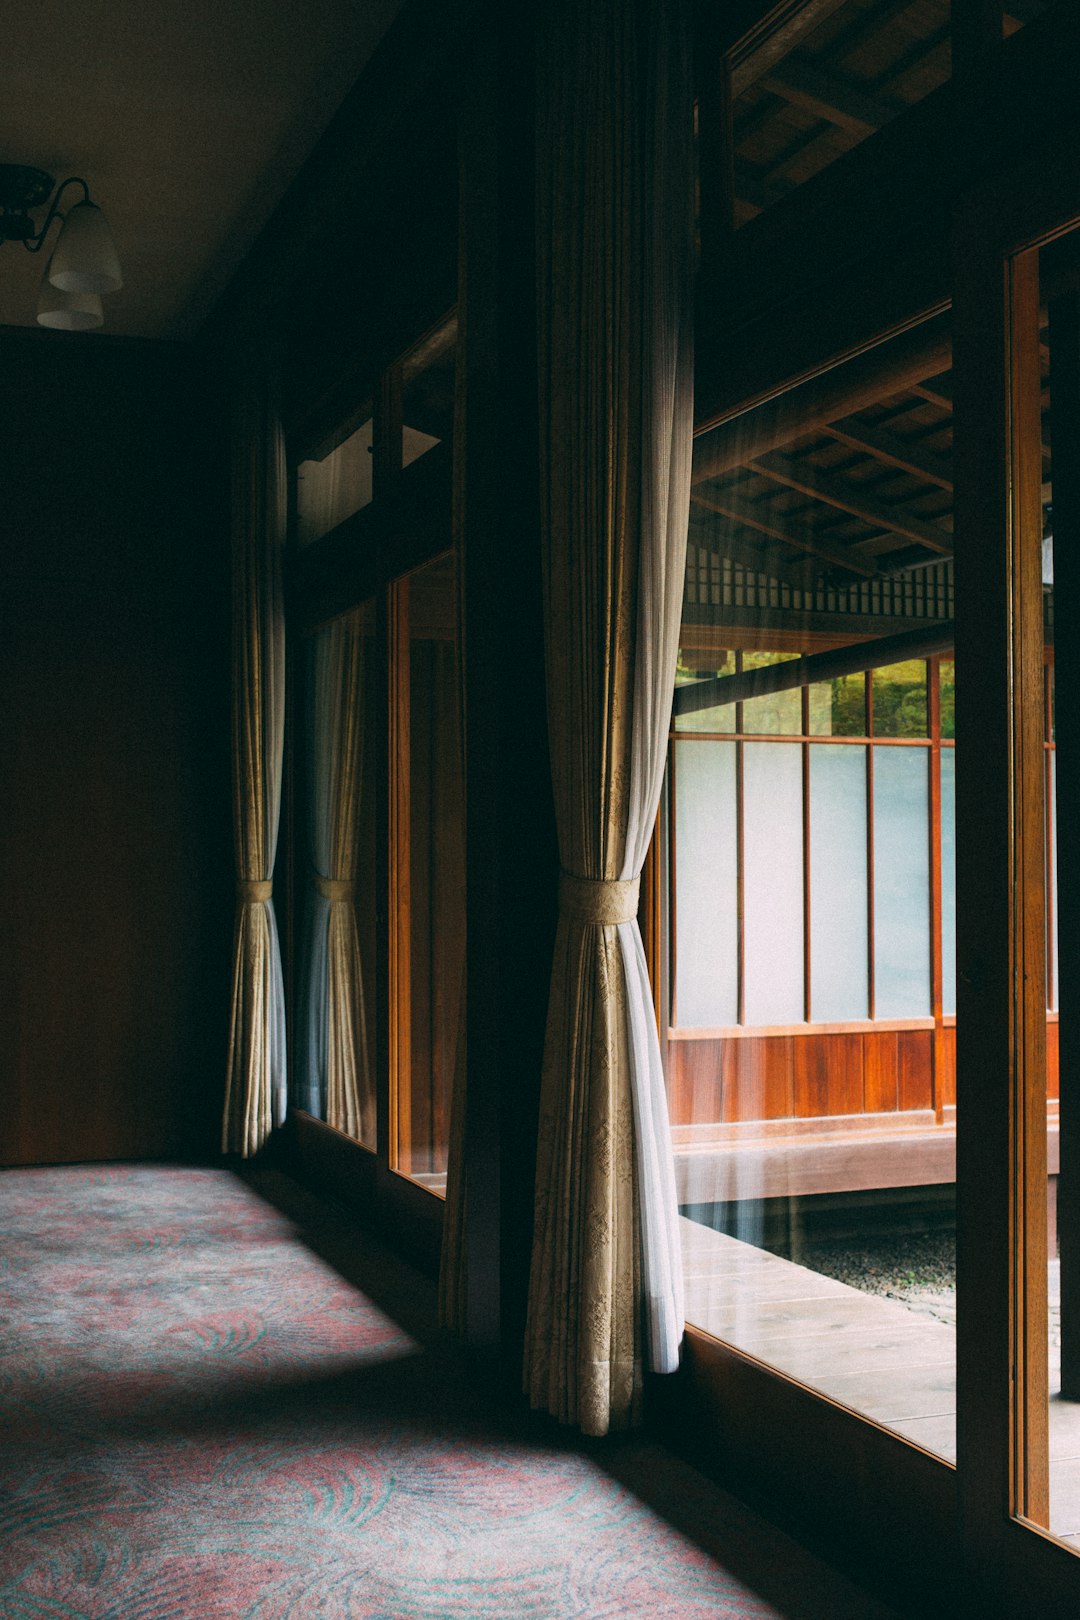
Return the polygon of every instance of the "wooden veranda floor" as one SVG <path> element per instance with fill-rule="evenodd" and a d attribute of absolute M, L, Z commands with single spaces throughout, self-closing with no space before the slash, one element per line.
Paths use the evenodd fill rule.
<path fill-rule="evenodd" d="M 955 1460 L 955 1329 L 953 1323 L 887 1298 L 869 1294 L 683 1218 L 682 1227 L 687 1321 L 951 1462 Z M 1051 1531 L 1080 1550 L 1080 1403 L 1062 1401 L 1059 1394 L 1060 1355 L 1052 1325 L 1049 1347 L 1050 1405 Z M 1057 1304 L 1057 1262 L 1050 1272 L 1052 1324 Z M 945 1298 L 935 1308 L 947 1316 L 950 1302 Z"/>

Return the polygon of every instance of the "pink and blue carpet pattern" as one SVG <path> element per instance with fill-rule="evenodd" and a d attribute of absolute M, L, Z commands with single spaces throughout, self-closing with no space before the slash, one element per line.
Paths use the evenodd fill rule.
<path fill-rule="evenodd" d="M 383 1256 L 301 1199 L 299 1225 L 225 1171 L 147 1166 L 12 1170 L 0 1174 L 0 1615 L 5 1620 L 594 1620 L 870 1620 L 883 1612 L 779 1534 L 654 1446 L 615 1447 L 616 1466 L 528 1419 L 505 1415 L 417 1330 L 425 1286 Z M 375 1285 L 350 1282 L 358 1252 Z"/>

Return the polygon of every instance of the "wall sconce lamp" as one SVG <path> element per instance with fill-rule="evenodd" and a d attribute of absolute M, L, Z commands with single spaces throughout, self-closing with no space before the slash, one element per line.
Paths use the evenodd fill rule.
<path fill-rule="evenodd" d="M 32 167 L 0 164 L 0 242 L 17 241 L 33 254 L 42 250 L 54 219 L 61 219 L 61 228 L 41 282 L 36 320 L 42 325 L 63 330 L 89 330 L 103 325 L 102 294 L 118 291 L 122 286 L 121 270 L 109 227 L 99 207 L 92 202 L 87 182 L 79 177 L 69 177 L 57 185 L 52 175 Z M 66 190 L 72 186 L 82 187 L 83 197 L 61 213 L 60 202 Z M 30 213 L 48 203 L 52 197 L 44 223 L 37 229 Z"/>

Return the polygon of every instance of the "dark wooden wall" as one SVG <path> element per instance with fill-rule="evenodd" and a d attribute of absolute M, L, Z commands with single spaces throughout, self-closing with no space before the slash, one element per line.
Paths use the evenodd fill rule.
<path fill-rule="evenodd" d="M 212 389 L 179 346 L 0 330 L 0 1159 L 6 1164 L 208 1153 L 217 1137 L 225 1059 L 232 917 L 228 677 L 228 558 L 223 453 Z"/>

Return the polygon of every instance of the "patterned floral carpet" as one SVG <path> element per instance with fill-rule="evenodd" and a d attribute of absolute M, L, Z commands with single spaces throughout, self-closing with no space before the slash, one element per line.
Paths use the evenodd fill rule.
<path fill-rule="evenodd" d="M 278 1207 L 226 1171 L 148 1166 L 10 1170 L 0 1174 L 0 1612 L 4 1620 L 476 1620 L 878 1620 L 885 1613 L 783 1536 L 655 1446 L 633 1442 L 585 1448 L 536 1419 L 502 1411 L 428 1334 L 430 1288 L 278 1176 L 260 1183 Z"/>

